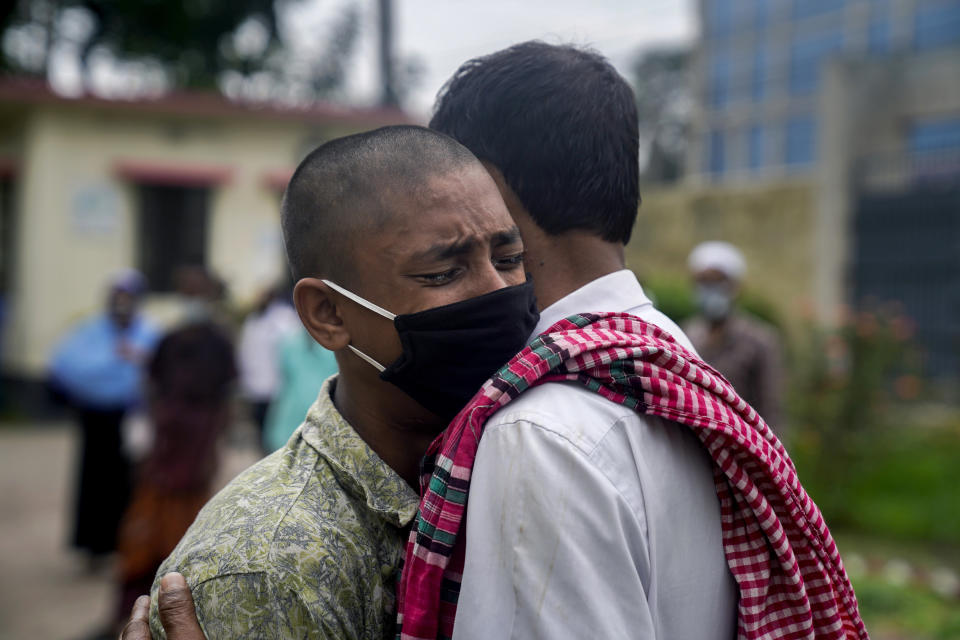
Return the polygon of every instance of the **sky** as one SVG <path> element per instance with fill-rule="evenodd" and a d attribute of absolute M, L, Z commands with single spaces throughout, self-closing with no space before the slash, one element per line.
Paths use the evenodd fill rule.
<path fill-rule="evenodd" d="M 694 0 L 502 0 L 394 0 L 395 44 L 398 57 L 416 56 L 424 68 L 420 83 L 404 104 L 413 116 L 428 118 L 436 94 L 447 78 L 465 61 L 529 39 L 541 39 L 551 43 L 569 42 L 592 46 L 608 57 L 625 76 L 632 58 L 642 48 L 691 42 L 695 35 Z M 373 102 L 378 94 L 376 15 L 377 0 L 361 0 L 363 29 L 350 65 L 348 94 L 352 101 L 362 104 Z M 296 9 L 290 24 L 294 37 L 303 41 L 313 38 L 350 0 L 310 0 Z"/>
<path fill-rule="evenodd" d="M 628 78 L 630 61 L 644 48 L 692 42 L 695 35 L 695 0 L 458 0 L 393 0 L 396 59 L 415 58 L 423 70 L 418 83 L 403 105 L 414 118 L 427 120 L 436 94 L 448 77 L 465 61 L 531 39 L 592 46 L 606 56 Z M 377 0 L 293 0 L 280 20 L 281 35 L 303 57 L 320 54 L 336 20 L 350 5 L 360 8 L 362 29 L 348 65 L 344 101 L 357 105 L 373 105 L 379 97 Z M 135 63 L 117 64 L 110 55 L 94 52 L 91 62 L 95 92 L 108 97 L 162 91 L 165 84 L 160 67 Z M 61 27 L 68 38 L 53 51 L 51 82 L 60 93 L 77 94 L 83 90 L 78 59 L 78 44 L 94 25 L 82 11 L 68 10 Z M 29 34 L 19 43 L 29 49 Z"/>

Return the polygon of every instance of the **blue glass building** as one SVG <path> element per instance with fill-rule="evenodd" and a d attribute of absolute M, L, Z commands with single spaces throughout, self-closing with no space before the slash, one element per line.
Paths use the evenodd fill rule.
<path fill-rule="evenodd" d="M 702 30 L 696 74 L 696 97 L 700 108 L 688 165 L 689 172 L 721 183 L 733 177 L 746 179 L 803 175 L 812 171 L 821 157 L 819 110 L 825 64 L 833 57 L 877 58 L 960 47 L 960 0 L 699 0 Z M 960 147 L 960 118 L 954 114 L 910 121 L 904 133 L 911 152 L 922 153 Z"/>

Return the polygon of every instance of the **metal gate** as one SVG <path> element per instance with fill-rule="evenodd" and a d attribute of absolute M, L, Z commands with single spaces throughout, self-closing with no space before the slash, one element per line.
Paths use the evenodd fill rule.
<path fill-rule="evenodd" d="M 852 291 L 855 306 L 862 307 L 871 303 L 900 302 L 903 312 L 914 322 L 916 340 L 923 353 L 923 373 L 928 377 L 960 379 L 960 172 L 940 171 L 934 173 L 919 171 L 916 162 L 901 165 L 909 169 L 896 186 L 862 183 L 856 202 L 853 224 Z"/>

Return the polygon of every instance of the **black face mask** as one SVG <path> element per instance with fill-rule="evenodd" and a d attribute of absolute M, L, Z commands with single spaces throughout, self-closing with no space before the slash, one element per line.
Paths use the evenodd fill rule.
<path fill-rule="evenodd" d="M 481 387 L 483 383 L 525 346 L 539 319 L 532 283 L 503 288 L 481 296 L 411 314 L 396 315 L 328 281 L 324 281 L 327 285 L 378 314 L 393 320 L 403 348 L 402 355 L 386 368 L 351 345 L 351 350 L 379 370 L 381 379 L 397 386 L 424 407 L 446 421 L 451 421 Z"/>

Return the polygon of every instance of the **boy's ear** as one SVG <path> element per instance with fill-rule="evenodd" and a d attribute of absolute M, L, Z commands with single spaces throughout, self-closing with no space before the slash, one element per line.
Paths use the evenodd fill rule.
<path fill-rule="evenodd" d="M 344 324 L 332 290 L 318 278 L 303 278 L 296 283 L 293 293 L 293 300 L 301 321 L 308 332 L 320 345 L 331 351 L 338 351 L 350 344 L 351 338 Z"/>

